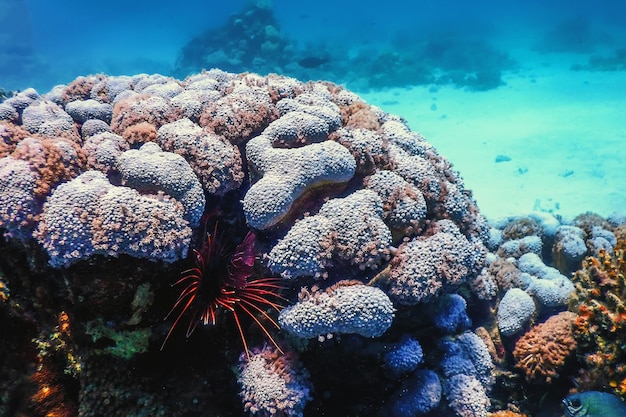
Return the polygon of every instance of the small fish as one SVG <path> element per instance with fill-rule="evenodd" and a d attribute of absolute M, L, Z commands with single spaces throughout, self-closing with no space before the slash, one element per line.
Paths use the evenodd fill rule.
<path fill-rule="evenodd" d="M 626 417 L 626 403 L 616 396 L 608 393 L 596 391 L 587 391 L 570 395 L 563 400 L 565 415 L 567 417 Z"/>
<path fill-rule="evenodd" d="M 316 68 L 326 63 L 330 60 L 328 57 L 318 57 L 313 56 L 309 57 L 306 57 L 302 59 L 299 60 L 298 63 L 301 67 L 306 68 Z"/>

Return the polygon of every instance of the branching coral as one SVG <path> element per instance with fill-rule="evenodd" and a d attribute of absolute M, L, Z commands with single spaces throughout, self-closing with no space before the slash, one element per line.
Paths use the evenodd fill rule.
<path fill-rule="evenodd" d="M 610 255 L 606 250 L 600 249 L 598 256 L 585 259 L 582 269 L 576 272 L 573 278 L 576 289 L 570 308 L 578 314 L 575 323 L 575 337 L 579 345 L 578 353 L 589 368 L 593 368 L 594 380 L 586 382 L 589 389 L 602 385 L 606 381 L 616 394 L 626 398 L 626 260 L 625 256 L 626 240 L 619 240 L 614 250 L 614 254 Z M 583 375 L 581 379 L 589 379 Z M 585 370 L 583 374 L 590 372 Z"/>
<path fill-rule="evenodd" d="M 543 323 L 534 327 L 517 341 L 513 354 L 515 358 L 517 367 L 523 371 L 528 381 L 544 383 L 549 383 L 556 378 L 568 359 L 572 357 L 576 346 L 572 327 L 577 315 L 573 313 L 565 311 L 551 317 Z"/>

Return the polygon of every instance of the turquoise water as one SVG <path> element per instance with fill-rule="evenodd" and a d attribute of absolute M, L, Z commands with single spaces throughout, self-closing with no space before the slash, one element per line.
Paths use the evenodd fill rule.
<path fill-rule="evenodd" d="M 475 2 L 453 1 L 428 2 L 386 1 L 339 2 L 326 0 L 311 2 L 287 1 L 265 1 L 254 3 L 240 1 L 199 3 L 186 0 L 163 5 L 147 1 L 125 2 L 119 0 L 104 2 L 2 0 L 0 6 L 0 88 L 23 89 L 30 86 L 46 91 L 56 84 L 69 82 L 78 75 L 102 72 L 113 74 L 150 73 L 154 72 L 181 77 L 209 66 L 219 66 L 230 71 L 281 72 L 302 79 L 327 79 L 359 90 L 428 83 L 450 83 L 476 90 L 493 89 L 503 84 L 502 74 L 518 69 L 524 60 L 511 49 L 519 48 L 552 53 L 572 52 L 580 55 L 581 63 L 604 69 L 624 69 L 626 38 L 619 36 L 626 25 L 626 7 L 620 1 L 598 1 L 592 7 L 585 1 L 518 2 L 484 1 Z M 271 10 L 261 16 L 255 7 Z"/>

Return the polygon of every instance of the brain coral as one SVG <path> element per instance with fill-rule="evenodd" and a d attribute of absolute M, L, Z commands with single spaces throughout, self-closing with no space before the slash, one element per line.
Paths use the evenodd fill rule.
<path fill-rule="evenodd" d="M 341 281 L 323 291 L 315 287 L 310 291 L 303 289 L 296 304 L 283 309 L 279 316 L 279 323 L 282 328 L 293 334 L 303 338 L 312 338 L 334 333 L 355 333 L 367 337 L 377 337 L 383 334 L 389 327 L 393 320 L 395 309 L 386 294 L 378 288 L 368 286 L 352 281 Z"/>

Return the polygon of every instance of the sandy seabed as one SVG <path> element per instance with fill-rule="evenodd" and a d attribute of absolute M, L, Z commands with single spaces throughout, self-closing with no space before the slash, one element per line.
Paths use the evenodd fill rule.
<path fill-rule="evenodd" d="M 624 71 L 599 72 L 570 70 L 571 64 L 580 58 L 576 56 L 534 54 L 526 52 L 523 69 L 503 77 L 507 85 L 484 92 L 475 92 L 449 86 L 436 87 L 420 86 L 361 94 L 368 102 L 405 118 L 413 130 L 420 132 L 446 157 L 451 161 L 464 179 L 467 188 L 472 190 L 481 210 L 489 219 L 541 210 L 560 215 L 567 219 L 589 210 L 606 217 L 615 212 L 626 215 L 626 76 Z"/>

